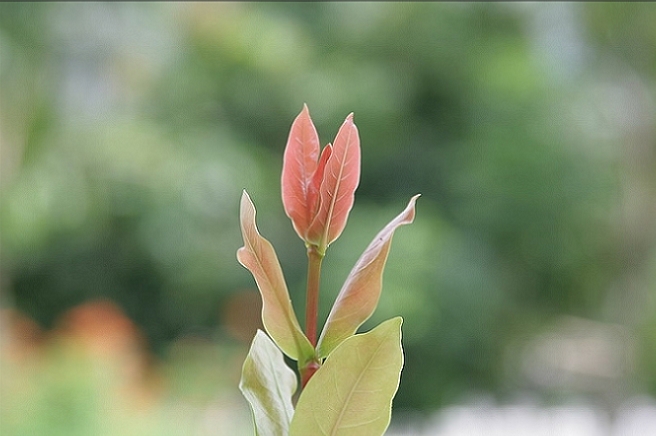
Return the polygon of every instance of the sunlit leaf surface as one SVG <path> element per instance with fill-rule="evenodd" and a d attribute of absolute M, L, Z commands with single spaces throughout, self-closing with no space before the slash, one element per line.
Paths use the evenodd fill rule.
<path fill-rule="evenodd" d="M 370 332 L 354 336 L 346 340 L 331 354 L 309 382 L 300 397 L 290 429 L 290 436 L 378 436 L 384 433 L 389 424 L 391 416 L 391 403 L 399 384 L 399 379 L 403 363 L 403 354 L 401 346 L 401 330 L 402 318 L 396 317 L 381 324 Z"/>

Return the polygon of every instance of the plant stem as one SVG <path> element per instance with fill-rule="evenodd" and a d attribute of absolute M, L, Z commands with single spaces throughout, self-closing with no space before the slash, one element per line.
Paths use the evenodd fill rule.
<path fill-rule="evenodd" d="M 312 345 L 316 347 L 317 339 L 317 329 L 319 302 L 319 294 L 321 267 L 323 256 L 318 250 L 316 246 L 310 245 L 307 250 L 308 260 L 307 294 L 306 297 L 306 334 Z"/>

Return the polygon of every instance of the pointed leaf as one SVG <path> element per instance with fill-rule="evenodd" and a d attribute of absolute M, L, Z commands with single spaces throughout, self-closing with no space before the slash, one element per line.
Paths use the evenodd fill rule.
<path fill-rule="evenodd" d="M 240 263 L 248 269 L 254 277 L 263 299 L 262 318 L 266 330 L 283 352 L 291 358 L 303 363 L 312 358 L 314 351 L 312 346 L 302 331 L 295 314 L 279 262 L 274 249 L 270 242 L 261 236 L 256 226 L 255 218 L 256 210 L 248 194 L 244 191 L 241 198 L 240 213 L 241 228 L 244 242 L 244 246 L 237 251 L 237 257 Z"/>
<path fill-rule="evenodd" d="M 355 191 L 359 183 L 361 154 L 359 137 L 357 128 L 353 122 L 353 114 L 350 114 L 340 128 L 333 144 L 332 151 L 325 168 L 320 190 L 320 202 L 317 214 L 307 234 L 307 240 L 319 247 L 320 252 L 324 252 L 328 245 L 338 238 L 345 226 L 350 211 L 353 205 Z"/>
<path fill-rule="evenodd" d="M 290 429 L 290 436 L 324 435 L 339 436 L 378 436 L 384 433 L 390 422 L 392 400 L 398 388 L 400 375 L 403 364 L 403 353 L 401 345 L 401 330 L 402 318 L 396 317 L 383 323 L 368 333 L 353 336 L 342 343 L 326 360 L 324 364 L 313 376 L 300 396 Z"/>
<path fill-rule="evenodd" d="M 313 210 L 310 206 L 311 188 L 312 180 L 317 168 L 320 148 L 318 134 L 310 116 L 308 108 L 305 104 L 302 110 L 292 124 L 283 158 L 283 165 L 281 181 L 281 190 L 284 209 L 287 215 L 292 221 L 294 228 L 303 240 L 314 216 L 316 205 Z"/>
<path fill-rule="evenodd" d="M 293 371 L 285 364 L 282 353 L 279 349 L 264 332 L 258 329 L 242 369 L 242 375 L 239 387 L 243 394 L 250 404 L 255 422 L 257 436 L 288 436 L 289 426 L 294 413 L 292 397 L 297 388 L 297 379 Z"/>
<path fill-rule="evenodd" d="M 331 310 L 319 340 L 317 350 L 319 357 L 326 357 L 344 340 L 354 334 L 357 330 L 373 313 L 378 303 L 382 288 L 383 273 L 394 232 L 399 226 L 411 223 L 414 219 L 415 213 L 415 203 L 419 195 L 415 195 L 410 201 L 405 210 L 384 227 L 373 240 L 361 256 L 347 278 Z"/>

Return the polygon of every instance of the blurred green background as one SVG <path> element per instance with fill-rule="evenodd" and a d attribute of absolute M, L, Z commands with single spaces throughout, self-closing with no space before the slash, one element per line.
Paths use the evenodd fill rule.
<path fill-rule="evenodd" d="M 323 319 L 351 267 L 376 232 L 420 192 L 415 223 L 397 231 L 388 262 L 380 307 L 364 329 L 395 315 L 403 315 L 406 360 L 393 417 L 422 416 L 482 394 L 501 402 L 530 397 L 549 405 L 579 397 L 610 411 L 634 395 L 656 395 L 656 7 L 647 3 L 3 3 L 0 7 L 0 198 L 2 334 L 2 434 L 241 434 L 249 410 L 236 389 L 242 360 L 258 321 L 259 303 L 251 274 L 237 263 L 234 252 L 242 245 L 238 219 L 239 196 L 246 187 L 257 206 L 259 229 L 276 247 L 299 317 L 303 317 L 306 254 L 282 208 L 279 182 L 283 151 L 292 120 L 307 102 L 323 144 L 331 141 L 347 114 L 354 111 L 362 142 L 362 174 L 353 211 L 343 236 L 330 247 L 325 263 L 321 297 Z M 143 386 L 139 395 L 113 391 L 134 376 Z M 113 421 L 107 410 L 124 412 Z"/>

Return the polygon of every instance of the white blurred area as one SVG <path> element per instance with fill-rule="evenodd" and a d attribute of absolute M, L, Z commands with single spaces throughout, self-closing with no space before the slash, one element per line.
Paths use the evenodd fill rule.
<path fill-rule="evenodd" d="M 613 416 L 598 407 L 583 404 L 553 407 L 542 407 L 531 404 L 498 405 L 484 402 L 444 408 L 426 421 L 393 426 L 385 435 L 390 436 L 553 436 L 647 436 L 656 435 L 656 401 L 646 397 L 636 397 L 624 403 Z"/>
<path fill-rule="evenodd" d="M 632 332 L 625 326 L 573 317 L 562 317 L 542 332 L 528 335 L 524 342 L 510 346 L 507 351 L 506 380 L 521 393 L 518 400 L 503 404 L 485 397 L 442 408 L 427 419 L 397 413 L 387 436 L 587 436 L 656 436 L 656 399 L 641 394 L 640 384 L 635 375 L 636 347 Z M 535 392 L 549 393 L 552 401 L 539 400 Z"/>

